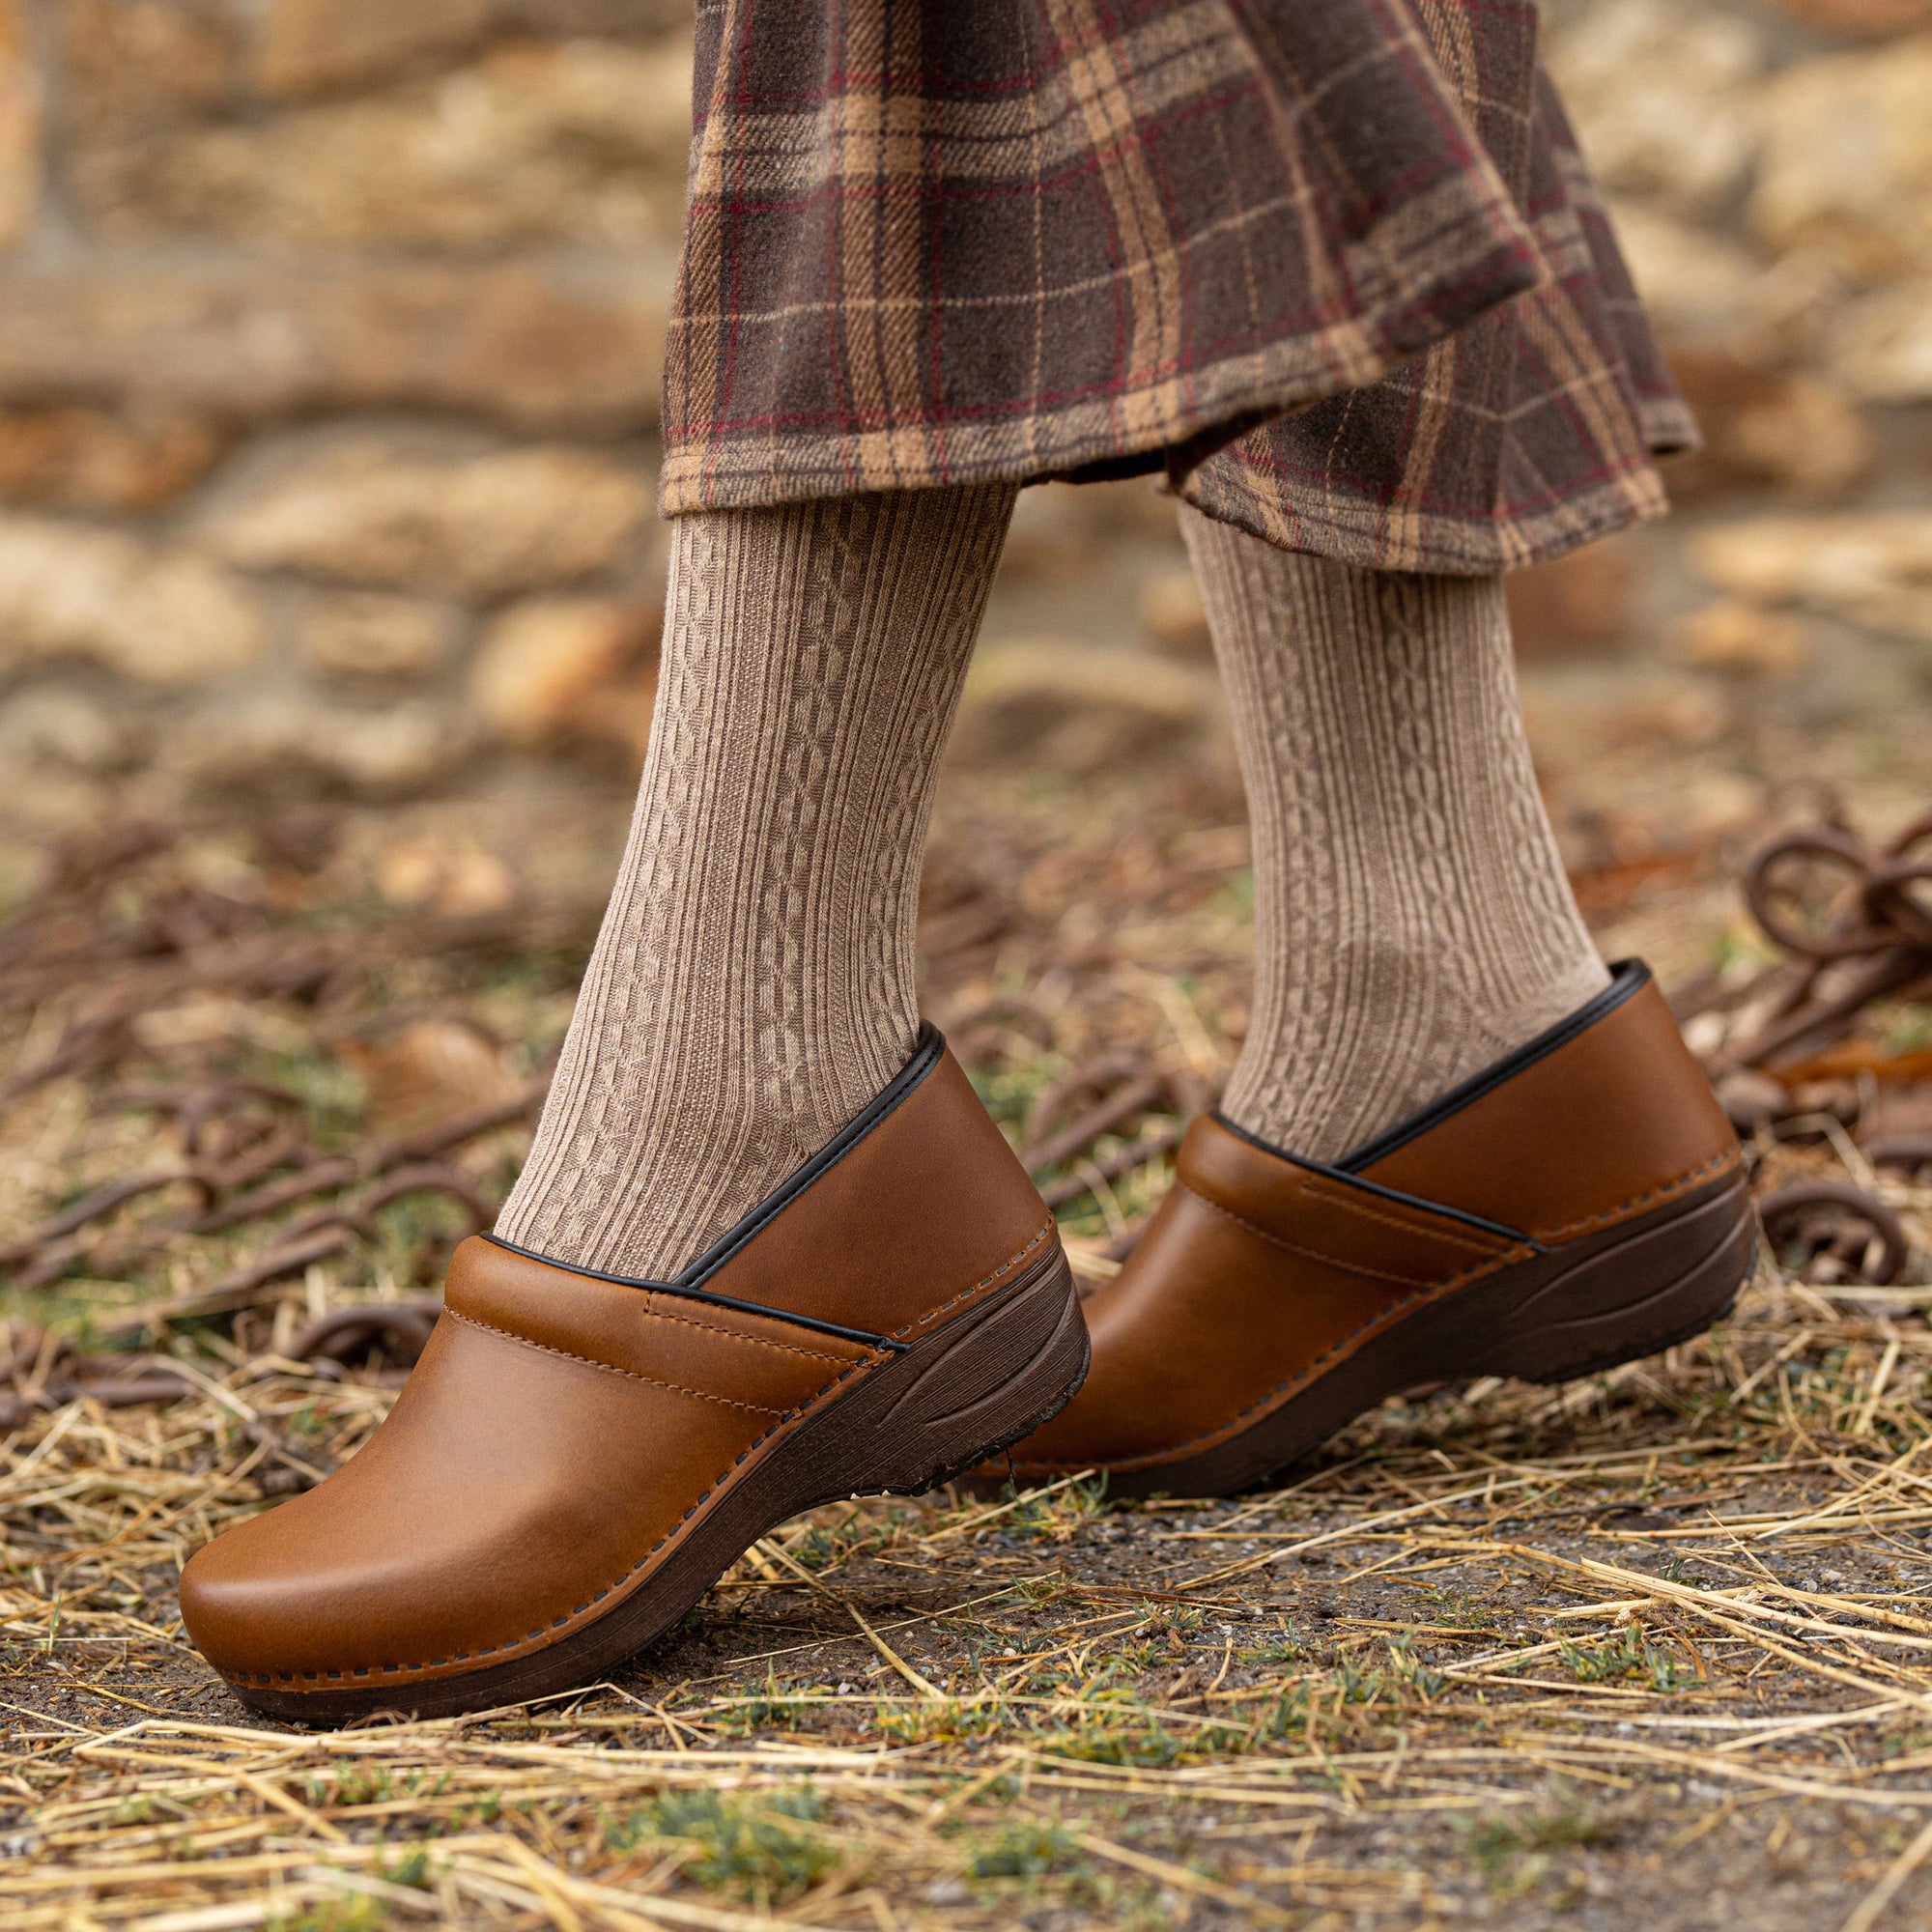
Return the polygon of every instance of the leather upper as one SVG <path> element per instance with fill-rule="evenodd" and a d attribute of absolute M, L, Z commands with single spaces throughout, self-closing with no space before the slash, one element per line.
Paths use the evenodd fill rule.
<path fill-rule="evenodd" d="M 1495 1079 L 1371 1143 L 1368 1159 L 1332 1168 L 1295 1161 L 1208 1116 L 1192 1122 L 1178 1153 L 1175 1182 L 1120 1274 L 1084 1302 L 1094 1350 L 1088 1381 L 1066 1409 L 1011 1452 L 1015 1471 L 1027 1480 L 1087 1467 L 1143 1468 L 1198 1453 L 1237 1433 L 1418 1306 L 1497 1270 L 1636 1216 L 1707 1183 L 1742 1160 L 1735 1135 L 1647 972 L 1625 968 L 1601 1015 Z"/>
<path fill-rule="evenodd" d="M 299 1690 L 420 1679 L 510 1660 L 572 1631 L 639 1585 L 702 1514 L 820 1407 L 931 1329 L 999 1293 L 1055 1238 L 1051 1216 L 949 1052 L 905 1095 L 774 1213 L 752 1215 L 697 1287 L 624 1283 L 578 1273 L 478 1236 L 463 1242 L 450 1264 L 444 1310 L 421 1360 L 376 1436 L 325 1484 L 228 1532 L 190 1560 L 181 1581 L 182 1611 L 192 1638 L 218 1668 L 242 1682 Z"/>

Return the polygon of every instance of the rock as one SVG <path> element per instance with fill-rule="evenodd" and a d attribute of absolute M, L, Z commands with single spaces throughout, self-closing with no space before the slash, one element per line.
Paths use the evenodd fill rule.
<path fill-rule="evenodd" d="M 1161 573 L 1144 587 L 1138 603 L 1141 628 L 1163 649 L 1183 657 L 1211 657 L 1212 645 L 1206 612 L 1200 590 L 1191 569 L 1179 568 Z"/>
<path fill-rule="evenodd" d="M 1761 369 L 1723 352 L 1673 347 L 1671 365 L 1696 415 L 1705 447 L 1666 466 L 1672 493 L 1684 496 L 1742 488 L 1770 487 L 1818 498 L 1842 495 L 1868 474 L 1876 458 L 1876 439 L 1853 396 L 1832 377 Z"/>
<path fill-rule="evenodd" d="M 1635 202 L 1618 202 L 1610 212 L 1623 255 L 1655 324 L 1670 336 L 1693 339 L 1726 334 L 1748 316 L 1760 295 L 1767 267 L 1753 253 L 1729 239 Z"/>
<path fill-rule="evenodd" d="M 422 678 L 439 668 L 448 658 L 454 641 L 452 614 L 445 609 L 414 599 L 383 594 L 347 592 L 314 598 L 299 625 L 300 648 L 310 667 L 327 675 L 359 682 L 395 682 Z"/>
<path fill-rule="evenodd" d="M 1675 621 L 1667 634 L 1667 645 L 1678 660 L 1700 668 L 1778 680 L 1795 678 L 1810 665 L 1813 646 L 1810 627 L 1803 619 L 1738 599 L 1725 597 Z"/>
<path fill-rule="evenodd" d="M 1221 686 L 1210 668 L 1139 651 L 1056 640 L 1010 640 L 980 650 L 968 674 L 953 755 L 969 767 L 1018 762 L 1078 774 L 1103 771 L 1195 733 L 1222 717 Z"/>
<path fill-rule="evenodd" d="M 14 277 L 0 307 L 0 401 L 31 402 L 95 395 L 142 412 L 181 412 L 242 419 L 317 412 L 406 408 L 473 412 L 535 430 L 591 426 L 604 433 L 655 421 L 669 282 L 656 270 L 598 290 L 575 289 L 555 275 L 517 265 L 462 270 L 355 266 L 301 272 L 263 265 L 207 270 L 99 267 Z"/>
<path fill-rule="evenodd" d="M 225 8 L 183 5 L 180 0 L 66 0 L 58 12 L 60 62 L 67 85 L 64 105 L 83 139 L 99 140 L 149 129 L 219 109 L 238 97 L 242 41 L 235 14 Z"/>
<path fill-rule="evenodd" d="M 429 831 L 386 843 L 376 855 L 374 868 L 378 890 L 390 903 L 429 907 L 444 915 L 462 916 L 499 911 L 515 901 L 518 882 L 499 856 L 468 838 Z"/>
<path fill-rule="evenodd" d="M 1803 250 L 1770 261 L 1706 224 L 1693 224 L 1633 201 L 1619 201 L 1611 211 L 1617 236 L 1646 307 L 1671 354 L 1716 355 L 1768 372 L 1815 365 L 1850 291 L 1840 268 L 1815 252 Z"/>
<path fill-rule="evenodd" d="M 391 0 L 272 0 L 254 49 L 253 79 L 264 95 L 285 97 L 317 93 L 350 81 L 381 76 L 421 55 L 462 47 L 475 39 L 490 20 L 490 0 L 410 0 L 406 7 Z"/>
<path fill-rule="evenodd" d="M 1760 107 L 1765 145 L 1749 213 L 1756 233 L 1776 250 L 1814 249 L 1859 279 L 1884 282 L 1932 265 L 1932 33 L 1873 51 L 1836 55 L 1798 64 L 1768 82 Z"/>
<path fill-rule="evenodd" d="M 1087 581 L 1101 555 L 1094 529 L 1081 512 L 1082 488 L 1055 482 L 1020 492 L 1000 555 L 998 580 L 1001 586 L 1076 583 Z"/>
<path fill-rule="evenodd" d="M 1874 294 L 1850 305 L 1841 317 L 1833 341 L 1833 364 L 1861 395 L 1876 402 L 1903 404 L 1932 401 L 1932 273 L 1898 287 Z"/>
<path fill-rule="evenodd" d="M 1733 696 L 1718 679 L 1685 672 L 1635 673 L 1624 666 L 1611 670 L 1568 666 L 1536 672 L 1524 682 L 1522 694 L 1525 722 L 1539 769 L 1585 778 L 1593 767 L 1616 769 L 1619 761 L 1609 754 L 1634 747 L 1653 754 L 1661 745 L 1696 750 L 1715 744 L 1730 729 L 1735 713 Z M 1641 815 L 1660 800 L 1620 800 L 1620 810 Z M 1673 841 L 1686 834 L 1682 822 L 1670 825 Z M 1675 805 L 1662 810 L 1660 816 L 1682 818 Z"/>
<path fill-rule="evenodd" d="M 544 37 L 562 38 L 604 35 L 661 36 L 677 33 L 690 34 L 693 26 L 693 0 L 497 0 L 497 16 L 501 25 L 521 27 Z"/>
<path fill-rule="evenodd" d="M 394 703 L 374 711 L 336 706 L 295 696 L 272 696 L 211 706 L 166 737 L 163 761 L 176 781 L 194 792 L 246 797 L 281 805 L 332 794 L 383 799 L 417 794 L 449 776 L 467 748 L 445 707 L 428 703 Z"/>
<path fill-rule="evenodd" d="M 1690 567 L 1713 585 L 1760 604 L 1800 603 L 1884 633 L 1932 642 L 1932 510 L 1849 513 L 1807 518 L 1761 518 L 1697 532 L 1686 545 Z"/>
<path fill-rule="evenodd" d="M 141 683 L 167 688 L 188 687 L 226 676 L 257 660 L 266 639 L 262 613 L 254 599 L 226 573 L 190 553 L 144 544 L 119 534 L 42 519 L 0 516 L 0 670 L 13 671 L 51 660 L 81 659 Z"/>
<path fill-rule="evenodd" d="M 611 566 L 639 530 L 652 508 L 648 484 L 637 471 L 607 457 L 566 447 L 530 447 L 460 460 L 428 461 L 404 457 L 374 441 L 334 450 L 298 469 L 213 521 L 206 534 L 213 548 L 230 561 L 254 569 L 287 570 L 326 579 L 481 598 L 568 581 Z"/>
<path fill-rule="evenodd" d="M 1551 38 L 1548 56 L 1568 100 L 1584 151 L 1606 188 L 1655 199 L 1674 213 L 1696 215 L 1719 210 L 1745 179 L 1757 146 L 1750 92 L 1764 63 L 1764 52 L 1755 28 L 1736 15 L 1688 9 L 1681 0 L 1607 0 L 1584 10 L 1574 26 Z"/>
<path fill-rule="evenodd" d="M 655 695 L 655 655 L 663 619 L 662 606 L 609 599 L 557 598 L 530 601 L 508 610 L 494 621 L 477 654 L 471 672 L 471 695 L 483 723 L 503 742 L 522 749 L 555 748 L 589 742 L 614 743 L 640 759 L 646 745 Z"/>
<path fill-rule="evenodd" d="M 374 248 L 482 249 L 520 242 L 575 241 L 623 246 L 674 242 L 680 231 L 690 132 L 691 50 L 683 37 L 647 49 L 598 42 L 504 45 L 454 74 L 351 99 L 298 109 L 270 119 L 185 128 L 83 147 L 73 157 L 73 192 L 101 232 L 123 238 L 205 235 L 245 242 Z"/>
<path fill-rule="evenodd" d="M 1848 38 L 1876 39 L 1892 37 L 1932 27 L 1932 0 L 1776 0 L 1780 10 L 1807 25 Z"/>
<path fill-rule="evenodd" d="M 185 493 L 204 478 L 227 447 L 228 436 L 206 419 L 175 414 L 142 417 L 87 406 L 0 407 L 0 503 L 126 513 L 151 512 Z"/>
<path fill-rule="evenodd" d="M 0 250 L 11 248 L 25 238 L 37 213 L 42 181 L 42 115 L 39 83 L 33 65 L 29 24 L 21 0 L 0 0 Z"/>
<path fill-rule="evenodd" d="M 142 733 L 126 719 L 116 717 L 98 702 L 75 692 L 41 687 L 13 694 L 0 708 L 0 765 L 14 773 L 50 771 L 103 776 L 128 769 L 139 760 Z"/>
<path fill-rule="evenodd" d="M 1635 570 L 1626 545 L 1612 539 L 1586 546 L 1551 561 L 1507 575 L 1504 583 L 1517 657 L 1526 661 L 1584 653 L 1613 651 L 1627 643 L 1631 635 Z"/>
<path fill-rule="evenodd" d="M 0 704 L 0 824 L 29 833 L 43 849 L 47 836 L 99 823 L 118 779 L 142 763 L 146 734 L 131 721 L 117 717 L 92 699 L 74 692 L 41 686 L 10 694 Z"/>

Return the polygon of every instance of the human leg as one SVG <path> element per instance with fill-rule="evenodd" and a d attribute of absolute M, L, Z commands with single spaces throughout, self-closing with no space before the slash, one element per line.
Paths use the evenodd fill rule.
<path fill-rule="evenodd" d="M 912 1056 L 919 1031 L 913 943 L 921 859 L 939 764 L 1016 492 L 994 486 L 866 495 L 775 509 L 698 513 L 676 520 L 658 707 L 629 842 L 528 1161 L 496 1226 L 502 1238 L 565 1264 L 657 1280 L 673 1275 L 858 1114 Z"/>
<path fill-rule="evenodd" d="M 1257 968 L 1252 1022 L 1221 1109 L 1239 1127 L 1312 1159 L 1329 1159 L 1372 1136 L 1551 1025 L 1604 987 L 1608 979 L 1576 906 L 1538 791 L 1522 726 L 1500 581 L 1380 573 L 1277 549 L 1186 508 L 1180 514 L 1227 687 L 1253 826 Z"/>

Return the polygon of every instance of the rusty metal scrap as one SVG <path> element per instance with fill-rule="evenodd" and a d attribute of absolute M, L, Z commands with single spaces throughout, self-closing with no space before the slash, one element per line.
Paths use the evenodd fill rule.
<path fill-rule="evenodd" d="M 1726 1043 L 1710 1061 L 1715 1075 L 1738 1068 L 1782 1067 L 1843 1038 L 1874 1002 L 1885 997 L 1911 999 L 1932 992 L 1932 812 L 1927 812 L 1875 850 L 1839 827 L 1816 827 L 1781 835 L 1758 851 L 1742 881 L 1746 902 L 1763 932 L 1789 956 L 1742 985 L 1720 990 L 1714 982 L 1699 995 L 1676 1003 L 1680 1017 L 1762 1003 L 1765 1010 L 1750 1035 Z M 1802 916 L 1820 874 L 1836 882 L 1808 922 Z"/>
<path fill-rule="evenodd" d="M 515 953 L 582 938 L 581 914 L 521 906 L 471 918 L 404 915 L 305 927 L 270 896 L 236 896 L 197 882 L 178 861 L 179 829 L 141 824 L 55 852 L 43 886 L 0 928 L 0 1011 L 33 1010 L 58 1018 L 54 1039 L 3 1084 L 14 1099 L 59 1075 L 107 1076 L 93 1095 L 96 1111 L 153 1114 L 177 1151 L 98 1185 L 0 1246 L 0 1270 L 14 1290 L 46 1288 L 78 1267 L 127 1276 L 186 1236 L 262 1230 L 261 1242 L 211 1282 L 104 1318 L 91 1331 L 110 1344 L 148 1341 L 181 1320 L 233 1313 L 280 1296 L 284 1283 L 377 1236 L 376 1215 L 403 1196 L 433 1194 L 456 1205 L 463 1234 L 486 1226 L 495 1209 L 446 1157 L 465 1143 L 534 1115 L 549 1083 L 544 1070 L 504 1095 L 391 1135 L 365 1134 L 348 1151 L 316 1145 L 311 1108 L 298 1092 L 189 1058 L 185 1078 L 152 1077 L 156 1057 L 140 1037 L 144 1016 L 194 996 L 295 1000 L 313 1007 L 321 1033 L 382 967 L 403 960 L 474 952 Z M 138 1356 L 81 1357 L 69 1350 L 36 1381 L 10 1368 L 14 1404 L 67 1385 L 111 1403 L 145 1399 L 132 1390 L 174 1378 L 163 1365 L 128 1375 Z"/>
<path fill-rule="evenodd" d="M 1788 1183 L 1759 1201 L 1759 1211 L 1767 1238 L 1781 1259 L 1815 1281 L 1856 1281 L 1880 1287 L 1898 1281 L 1909 1256 L 1910 1240 L 1897 1212 L 1870 1193 L 1848 1182 L 1824 1179 Z"/>
<path fill-rule="evenodd" d="M 1932 1167 L 1932 1053 L 1888 1049 L 1866 1025 L 1882 1001 L 1895 1006 L 1932 996 L 1932 813 L 1927 811 L 1884 844 L 1870 844 L 1840 823 L 1783 833 L 1760 848 L 1744 870 L 1741 889 L 1750 915 L 1782 956 L 1738 981 L 1713 972 L 1675 991 L 1671 1004 L 1681 1022 L 1717 1014 L 1728 1024 L 1703 1057 L 1723 1104 L 1742 1134 L 1756 1147 L 1854 1140 L 1868 1169 L 1909 1179 Z M 1817 1285 L 1896 1283 L 1910 1265 L 1910 1239 L 1896 1211 L 1867 1186 L 1858 1180 L 1809 1176 L 1775 1186 L 1759 1202 L 1768 1238 L 1784 1266 Z"/>

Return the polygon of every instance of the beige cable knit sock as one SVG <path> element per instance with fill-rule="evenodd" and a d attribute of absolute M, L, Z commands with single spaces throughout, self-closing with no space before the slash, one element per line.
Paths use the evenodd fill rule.
<path fill-rule="evenodd" d="M 1256 990 L 1250 1031 L 1221 1105 L 1228 1118 L 1264 1140 L 1310 1159 L 1334 1160 L 1570 1013 L 1609 982 L 1571 894 L 1536 785 L 1522 727 L 1500 579 L 1384 574 L 1288 553 L 1183 508 L 1182 524 L 1231 701 L 1253 829 L 1257 942 Z"/>
<path fill-rule="evenodd" d="M 938 767 L 1017 492 L 996 485 L 870 495 L 781 508 L 695 514 L 676 520 L 658 703 L 631 837 L 528 1161 L 496 1226 L 502 1238 L 562 1262 L 639 1278 L 673 1276 L 831 1139 L 902 1070 L 918 1040 L 914 937 L 921 862 Z"/>

